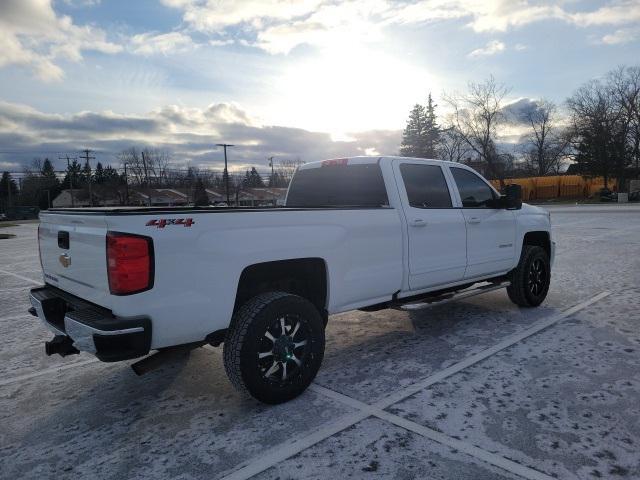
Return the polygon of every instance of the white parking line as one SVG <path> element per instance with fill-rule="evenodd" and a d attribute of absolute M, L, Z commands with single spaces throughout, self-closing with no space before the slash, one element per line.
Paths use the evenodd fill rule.
<path fill-rule="evenodd" d="M 517 463 L 499 455 L 492 453 L 475 446 L 456 439 L 449 436 L 387 412 L 381 411 L 375 415 L 381 419 L 386 420 L 394 424 L 444 445 L 448 446 L 486 463 L 493 465 L 506 471 L 520 476 L 528 480 L 552 480 L 555 478 L 541 472 Z"/>
<path fill-rule="evenodd" d="M 36 285 L 42 285 L 42 281 L 36 281 L 30 278 L 4 270 L 0 269 L 0 273 L 13 276 L 19 279 L 30 282 Z"/>
<path fill-rule="evenodd" d="M 611 294 L 611 292 L 603 291 L 595 296 L 545 320 L 541 320 L 523 331 L 509 336 L 494 346 L 473 355 L 443 370 L 382 399 L 372 405 L 369 405 L 316 384 L 310 386 L 312 390 L 338 400 L 359 410 L 359 414 L 353 413 L 345 415 L 328 426 L 321 427 L 302 439 L 276 447 L 248 464 L 241 464 L 238 469 L 223 478 L 223 480 L 245 480 L 310 447 L 372 415 L 390 421 L 391 416 L 398 418 L 394 423 L 408 425 L 406 420 L 384 411 L 387 407 L 405 399 L 429 386 L 442 380 L 499 352 L 572 315 Z M 442 443 L 456 441 L 455 439 L 441 438 L 423 430 L 425 428 L 415 423 L 411 430 L 417 429 L 434 439 L 439 438 Z M 465 453 L 481 455 L 485 455 L 476 451 L 477 447 L 462 443 L 466 446 Z M 507 459 L 498 460 L 492 457 L 486 457 L 494 462 L 488 462 L 500 467 L 497 462 L 506 465 Z M 525 476 L 525 478 L 534 479 L 551 478 L 546 476 Z M 528 469 L 532 475 L 543 475 L 534 470 Z M 515 469 L 518 464 L 509 465 Z M 486 451 L 487 455 L 494 455 Z M 461 450 L 460 446 L 455 446 Z"/>
<path fill-rule="evenodd" d="M 250 459 L 246 464 L 241 464 L 239 469 L 223 477 L 223 480 L 243 480 L 252 477 L 312 446 L 361 421 L 370 416 L 370 412 L 358 411 L 343 416 L 331 423 L 321 427 L 304 437 L 287 444 L 275 447 L 255 460 Z"/>
<path fill-rule="evenodd" d="M 508 336 L 497 344 L 473 355 L 418 382 L 408 386 L 391 395 L 380 400 L 373 405 L 377 407 L 383 409 L 404 399 L 418 392 L 495 354 L 531 336 L 569 316 L 610 295 L 612 292 L 604 291 L 591 298 L 547 319 L 543 319 L 535 323 L 530 327 L 522 331 Z"/>
<path fill-rule="evenodd" d="M 472 445 L 394 414 L 385 411 L 319 385 L 314 384 L 310 388 L 315 391 L 335 400 L 345 404 L 400 427 L 413 432 L 441 444 L 448 446 L 484 462 L 520 476 L 528 480 L 552 480 L 552 477 L 538 471 Z"/>

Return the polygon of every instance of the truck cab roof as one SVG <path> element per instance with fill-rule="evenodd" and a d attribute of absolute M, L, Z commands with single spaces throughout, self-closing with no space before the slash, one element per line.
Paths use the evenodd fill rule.
<path fill-rule="evenodd" d="M 301 170 L 311 168 L 315 168 L 323 166 L 334 165 L 372 164 L 377 163 L 393 161 L 419 161 L 432 164 L 436 164 L 460 167 L 467 169 L 471 169 L 465 165 L 460 163 L 436 159 L 432 159 L 387 155 L 382 156 L 357 156 L 329 159 L 310 162 L 303 164 L 298 168 Z"/>

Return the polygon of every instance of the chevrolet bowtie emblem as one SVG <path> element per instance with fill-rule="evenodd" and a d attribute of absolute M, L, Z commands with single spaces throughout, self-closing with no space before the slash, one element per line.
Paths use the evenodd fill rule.
<path fill-rule="evenodd" d="M 68 254 L 67 255 L 66 253 L 59 256 L 59 261 L 64 268 L 68 268 L 71 264 L 71 259 Z"/>

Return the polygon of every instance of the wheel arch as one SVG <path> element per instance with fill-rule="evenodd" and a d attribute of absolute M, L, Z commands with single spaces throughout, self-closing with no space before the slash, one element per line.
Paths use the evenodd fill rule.
<path fill-rule="evenodd" d="M 234 306 L 234 313 L 247 301 L 259 294 L 271 291 L 281 291 L 301 296 L 313 303 L 324 318 L 326 324 L 328 296 L 328 274 L 325 260 L 318 257 L 309 257 L 256 263 L 245 267 L 240 276 L 238 284 Z"/>
<path fill-rule="evenodd" d="M 551 244 L 550 233 L 547 231 L 541 230 L 539 231 L 532 231 L 526 232 L 523 238 L 523 242 L 522 247 L 524 248 L 525 245 L 530 245 L 539 246 L 543 248 L 547 253 L 550 259 L 551 257 Z"/>

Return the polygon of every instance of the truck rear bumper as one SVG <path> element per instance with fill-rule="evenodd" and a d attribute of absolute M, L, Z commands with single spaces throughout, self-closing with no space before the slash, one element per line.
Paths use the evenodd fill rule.
<path fill-rule="evenodd" d="M 104 362 L 111 362 L 136 358 L 146 355 L 150 350 L 152 326 L 150 320 L 144 317 L 124 318 L 114 316 L 111 311 L 95 305 L 53 287 L 47 285 L 42 287 L 35 288 L 30 291 L 31 313 L 38 317 L 55 335 L 69 338 L 77 350 L 91 353 Z"/>

